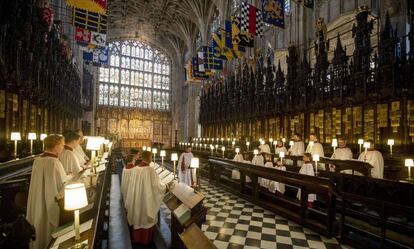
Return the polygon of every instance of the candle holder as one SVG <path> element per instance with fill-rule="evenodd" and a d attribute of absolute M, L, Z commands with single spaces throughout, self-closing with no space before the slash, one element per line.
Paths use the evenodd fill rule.
<path fill-rule="evenodd" d="M 164 158 L 166 155 L 166 151 L 165 150 L 161 150 L 160 152 L 160 156 L 162 160 L 162 168 L 164 171 Z"/>
<path fill-rule="evenodd" d="M 28 138 L 30 141 L 30 154 L 33 155 L 33 140 L 36 140 L 37 138 L 37 137 L 36 133 L 32 133 L 34 132 L 28 134 Z"/>
<path fill-rule="evenodd" d="M 286 141 L 286 138 L 282 138 L 282 143 L 283 147 Z"/>
<path fill-rule="evenodd" d="M 222 146 L 221 151 L 222 149 L 222 158 L 226 157 L 225 156 L 225 146 Z"/>
<path fill-rule="evenodd" d="M 21 140 L 21 136 L 20 132 L 12 132 L 11 135 L 11 140 L 14 141 L 14 158 L 17 159 L 17 142 Z"/>
<path fill-rule="evenodd" d="M 196 171 L 196 184 L 194 192 L 195 191 L 196 193 L 196 189 L 200 190 L 201 188 L 201 184 L 200 184 L 201 182 L 199 178 L 199 158 L 195 157 L 194 156 L 191 160 L 190 167 Z"/>
<path fill-rule="evenodd" d="M 294 141 L 290 141 L 289 144 L 290 148 L 291 147 L 294 145 Z"/>
<path fill-rule="evenodd" d="M 40 135 L 40 139 L 42 142 L 42 151 L 44 151 L 44 140 L 47 136 L 47 134 L 43 134 L 45 133 L 41 134 Z"/>
<path fill-rule="evenodd" d="M 333 158 L 335 158 L 335 153 L 336 149 L 338 146 L 338 140 L 337 139 L 333 139 L 331 144 L 333 148 Z"/>
<path fill-rule="evenodd" d="M 414 180 L 411 177 L 411 167 L 413 167 L 414 166 L 414 162 L 413 159 L 405 159 L 405 167 L 409 168 L 408 169 L 408 176 L 407 180 L 410 181 Z"/>
<path fill-rule="evenodd" d="M 157 148 L 153 148 L 152 151 L 153 157 L 153 161 L 155 165 L 156 156 L 157 152 Z"/>
<path fill-rule="evenodd" d="M 279 151 L 279 157 L 281 161 L 282 166 L 283 164 L 283 159 L 285 156 L 285 152 L 281 151 L 280 153 Z"/>
<path fill-rule="evenodd" d="M 174 181 L 176 178 L 176 161 L 178 161 L 178 154 L 176 153 L 172 153 L 171 156 L 171 161 L 173 161 L 173 171 Z"/>
<path fill-rule="evenodd" d="M 358 139 L 359 149 L 359 153 L 363 152 L 362 151 L 362 147 L 364 143 L 364 140 L 362 139 Z"/>
<path fill-rule="evenodd" d="M 394 144 L 394 139 L 388 139 L 387 143 L 390 147 L 390 155 L 392 158 L 393 154 L 392 148 Z"/>
<path fill-rule="evenodd" d="M 320 159 L 318 154 L 314 154 L 313 156 L 313 160 L 315 163 L 315 175 L 318 175 L 318 162 Z"/>
<path fill-rule="evenodd" d="M 270 138 L 269 140 L 270 146 L 274 145 L 273 142 L 274 141 L 273 138 Z"/>
<path fill-rule="evenodd" d="M 240 148 L 235 148 L 236 155 L 238 155 L 240 151 Z"/>
<path fill-rule="evenodd" d="M 367 151 L 370 146 L 370 142 L 364 142 L 363 146 L 365 150 L 364 161 L 365 163 L 367 160 Z"/>
<path fill-rule="evenodd" d="M 249 150 L 250 142 L 248 141 L 246 142 L 247 150 L 248 152 Z"/>

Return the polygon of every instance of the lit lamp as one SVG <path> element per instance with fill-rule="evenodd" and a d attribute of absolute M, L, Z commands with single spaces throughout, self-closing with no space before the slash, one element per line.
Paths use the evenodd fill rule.
<path fill-rule="evenodd" d="M 144 152 L 145 151 L 147 150 L 147 146 L 143 146 L 142 148 Z"/>
<path fill-rule="evenodd" d="M 101 143 L 103 142 L 101 138 L 97 137 L 89 137 L 87 141 L 87 144 L 86 149 L 91 151 L 91 165 L 94 166 L 95 166 L 96 153 L 100 148 Z M 96 169 L 97 168 L 93 167 L 95 169 L 95 173 L 96 173 Z"/>
<path fill-rule="evenodd" d="M 365 142 L 363 143 L 363 147 L 365 150 L 364 161 L 366 161 L 367 157 L 367 151 L 370 146 L 370 142 Z"/>
<path fill-rule="evenodd" d="M 262 139 L 260 142 L 261 145 L 264 145 L 265 143 L 264 139 L 263 141 Z"/>
<path fill-rule="evenodd" d="M 390 147 L 390 155 L 392 158 L 392 147 L 394 144 L 394 139 L 388 139 L 387 143 Z"/>
<path fill-rule="evenodd" d="M 171 161 L 173 161 L 173 167 L 174 181 L 176 178 L 176 161 L 178 161 L 178 154 L 176 153 L 172 153 L 171 156 Z"/>
<path fill-rule="evenodd" d="M 336 139 L 332 139 L 332 143 L 331 144 L 333 148 L 333 152 L 335 155 L 335 151 L 338 146 L 338 140 Z"/>
<path fill-rule="evenodd" d="M 162 160 L 162 167 L 164 170 L 164 158 L 166 155 L 166 151 L 165 150 L 161 150 L 160 152 L 160 156 Z"/>
<path fill-rule="evenodd" d="M 281 162 L 282 166 L 283 164 L 283 159 L 285 156 L 285 152 L 281 151 L 280 150 L 279 155 Z"/>
<path fill-rule="evenodd" d="M 222 156 L 224 159 L 225 147 L 225 146 L 222 146 L 221 151 L 222 149 Z"/>
<path fill-rule="evenodd" d="M 233 149 L 235 145 L 235 141 L 232 141 L 232 147 Z"/>
<path fill-rule="evenodd" d="M 283 147 L 285 142 L 286 142 L 286 138 L 282 138 L 282 139 Z"/>
<path fill-rule="evenodd" d="M 318 154 L 314 154 L 313 156 L 313 160 L 315 163 L 315 175 L 319 174 L 318 173 L 318 165 L 317 165 L 320 158 Z"/>
<path fill-rule="evenodd" d="M 216 153 L 218 152 L 218 144 L 215 145 Z"/>
<path fill-rule="evenodd" d="M 230 138 L 227 138 L 227 145 L 231 144 L 230 143 Z"/>
<path fill-rule="evenodd" d="M 152 150 L 153 158 L 154 163 L 155 163 L 155 159 L 157 152 L 157 148 L 153 148 Z"/>
<path fill-rule="evenodd" d="M 412 180 L 411 175 L 411 167 L 413 167 L 414 165 L 413 159 L 405 159 L 405 166 L 408 167 L 408 179 L 406 179 L 410 181 Z"/>
<path fill-rule="evenodd" d="M 40 135 L 40 139 L 42 142 L 42 151 L 44 151 L 44 140 L 47 136 L 47 134 L 43 134 L 45 133 L 41 134 Z"/>
<path fill-rule="evenodd" d="M 204 144 L 204 148 L 206 152 L 207 149 L 207 144 Z"/>
<path fill-rule="evenodd" d="M 70 184 L 66 186 L 65 185 L 64 194 L 64 209 L 70 211 L 74 211 L 74 221 L 75 237 L 75 241 L 79 241 L 80 239 L 80 234 L 79 227 L 80 229 L 79 220 L 79 209 L 80 209 L 88 205 L 88 201 L 87 199 L 85 187 L 83 183 L 76 183 L 74 184 Z"/>
<path fill-rule="evenodd" d="M 211 155 L 213 155 L 214 146 L 212 145 L 210 145 Z"/>
<path fill-rule="evenodd" d="M 258 149 L 254 149 L 253 153 L 256 157 L 258 154 Z"/>
<path fill-rule="evenodd" d="M 36 140 L 37 138 L 36 133 L 30 133 L 28 134 L 28 138 L 30 141 L 30 154 L 33 154 L 33 140 Z"/>
<path fill-rule="evenodd" d="M 237 155 L 239 154 L 240 150 L 240 148 L 235 148 L 235 151 Z"/>
<path fill-rule="evenodd" d="M 195 170 L 196 170 L 196 186 L 199 190 L 200 189 L 200 185 L 199 172 L 199 158 L 195 157 L 194 156 L 191 160 L 190 167 Z"/>
<path fill-rule="evenodd" d="M 151 147 L 147 147 L 147 151 L 150 152 L 152 151 L 152 148 Z"/>
<path fill-rule="evenodd" d="M 11 135 L 11 140 L 14 141 L 14 156 L 16 160 L 17 158 L 17 141 L 20 141 L 21 140 L 21 136 L 20 132 L 12 132 Z"/>
<path fill-rule="evenodd" d="M 290 141 L 289 144 L 290 148 L 291 147 L 294 145 L 294 141 Z"/>
<path fill-rule="evenodd" d="M 248 141 L 246 142 L 247 150 L 248 152 L 249 150 L 250 142 Z"/>
<path fill-rule="evenodd" d="M 363 152 L 362 151 L 362 145 L 364 144 L 364 140 L 362 139 L 358 139 L 359 149 L 359 153 Z"/>
<path fill-rule="evenodd" d="M 272 139 L 274 138 L 270 138 L 269 140 L 271 147 L 272 145 L 274 140 Z"/>

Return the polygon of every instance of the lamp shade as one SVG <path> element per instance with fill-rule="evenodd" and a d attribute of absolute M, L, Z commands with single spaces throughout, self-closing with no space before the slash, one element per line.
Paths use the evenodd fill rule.
<path fill-rule="evenodd" d="M 108 145 L 110 141 L 108 139 L 104 139 L 103 142 L 103 144 Z"/>
<path fill-rule="evenodd" d="M 338 140 L 337 139 L 333 139 L 331 144 L 333 148 L 334 147 L 338 147 Z"/>
<path fill-rule="evenodd" d="M 364 142 L 363 144 L 363 148 L 364 148 L 368 149 L 370 146 L 370 142 Z"/>
<path fill-rule="evenodd" d="M 40 135 L 40 140 L 44 141 L 43 140 L 47 137 L 47 134 L 43 134 L 45 133 L 41 134 Z"/>
<path fill-rule="evenodd" d="M 28 139 L 31 140 L 36 140 L 37 138 L 37 137 L 36 133 L 29 133 L 28 135 Z"/>
<path fill-rule="evenodd" d="M 358 139 L 358 144 L 360 145 L 364 144 L 364 140 L 362 139 Z"/>
<path fill-rule="evenodd" d="M 157 154 L 157 148 L 153 148 L 152 151 L 153 154 Z"/>
<path fill-rule="evenodd" d="M 165 150 L 161 150 L 160 152 L 160 156 L 163 157 L 167 156 L 166 155 L 166 151 Z"/>
<path fill-rule="evenodd" d="M 313 161 L 319 161 L 320 158 L 318 154 L 314 154 L 313 157 Z"/>
<path fill-rule="evenodd" d="M 290 141 L 289 144 L 291 146 L 295 145 L 294 144 L 294 141 Z"/>
<path fill-rule="evenodd" d="M 392 145 L 394 145 L 394 139 L 388 139 L 387 142 L 387 144 L 391 146 Z"/>
<path fill-rule="evenodd" d="M 77 210 L 84 207 L 88 205 L 88 199 L 87 201 L 86 191 L 85 187 L 83 183 L 73 183 L 75 184 L 70 184 L 66 186 L 65 185 L 64 194 L 64 209 L 67 210 Z"/>
<path fill-rule="evenodd" d="M 260 142 L 261 145 L 264 145 L 265 143 L 264 139 L 263 141 L 262 139 Z"/>
<path fill-rule="evenodd" d="M 235 145 L 235 141 L 232 141 L 232 145 L 234 146 Z"/>
<path fill-rule="evenodd" d="M 176 153 L 172 153 L 171 156 L 171 161 L 177 161 L 178 159 L 178 154 Z"/>
<path fill-rule="evenodd" d="M 216 144 L 215 146 L 216 150 L 218 148 L 218 144 Z"/>
<path fill-rule="evenodd" d="M 280 153 L 279 151 L 279 156 L 280 158 L 284 158 L 285 156 L 285 152 L 281 151 Z"/>
<path fill-rule="evenodd" d="M 246 146 L 249 146 L 250 144 L 250 142 L 246 142 Z"/>
<path fill-rule="evenodd" d="M 258 155 L 258 149 L 254 149 L 253 153 L 255 154 L 253 155 Z"/>
<path fill-rule="evenodd" d="M 96 151 L 100 149 L 101 144 L 102 144 L 104 139 L 101 137 L 88 137 L 86 148 L 87 150 Z"/>
<path fill-rule="evenodd" d="M 213 150 L 214 148 L 214 146 L 212 145 L 210 145 L 210 149 Z"/>
<path fill-rule="evenodd" d="M 272 145 L 273 142 L 273 138 L 270 138 L 269 141 Z"/>
<path fill-rule="evenodd" d="M 273 141 L 273 145 L 277 145 L 277 141 L 275 141 L 277 140 Z"/>
<path fill-rule="evenodd" d="M 143 146 L 142 148 L 144 152 L 145 151 L 147 150 L 147 146 Z"/>
<path fill-rule="evenodd" d="M 17 141 L 21 140 L 21 136 L 20 132 L 11 132 L 11 140 L 13 141 Z"/>
<path fill-rule="evenodd" d="M 314 145 L 314 141 L 310 141 L 309 144 L 309 146 L 313 147 Z"/>
<path fill-rule="evenodd" d="M 147 147 L 147 151 L 150 152 L 152 151 L 152 148 L 151 147 Z"/>
<path fill-rule="evenodd" d="M 225 150 L 225 147 L 223 145 L 221 149 L 224 153 Z"/>
<path fill-rule="evenodd" d="M 238 153 L 240 152 L 240 148 L 235 148 L 235 152 Z"/>
<path fill-rule="evenodd" d="M 194 156 L 191 160 L 190 167 L 193 168 L 199 168 L 199 158 L 195 157 Z"/>
<path fill-rule="evenodd" d="M 286 142 L 286 138 L 282 138 L 282 142 L 285 143 Z"/>
<path fill-rule="evenodd" d="M 413 167 L 414 166 L 414 162 L 413 159 L 405 159 L 405 166 L 408 167 Z"/>

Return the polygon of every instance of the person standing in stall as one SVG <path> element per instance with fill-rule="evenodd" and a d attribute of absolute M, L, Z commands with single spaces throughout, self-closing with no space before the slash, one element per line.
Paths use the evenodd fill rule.
<path fill-rule="evenodd" d="M 191 160 L 193 157 L 193 155 L 191 151 L 192 147 L 188 146 L 185 152 L 181 154 L 178 163 L 178 174 L 180 182 L 182 182 L 188 185 L 189 186 L 193 186 L 196 181 L 193 177 L 193 175 L 192 170 L 190 166 L 191 164 Z"/>
<path fill-rule="evenodd" d="M 58 158 L 64 149 L 64 140 L 63 136 L 51 134 L 44 139 L 45 152 L 34 160 L 32 170 L 29 191 L 26 217 L 29 223 L 35 227 L 36 233 L 36 240 L 30 243 L 30 249 L 45 249 L 51 240 L 51 231 L 59 225 L 60 210 L 55 198 L 64 188 L 64 182 L 69 180 L 61 163 Z"/>

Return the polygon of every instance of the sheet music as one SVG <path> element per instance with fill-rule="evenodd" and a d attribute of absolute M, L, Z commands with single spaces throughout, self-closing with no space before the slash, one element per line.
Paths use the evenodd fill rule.
<path fill-rule="evenodd" d="M 170 174 L 169 174 L 164 178 L 161 180 L 162 183 L 167 184 L 173 180 L 174 180 L 174 176 L 170 171 Z"/>

